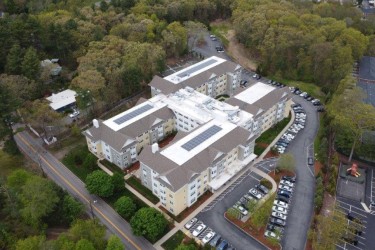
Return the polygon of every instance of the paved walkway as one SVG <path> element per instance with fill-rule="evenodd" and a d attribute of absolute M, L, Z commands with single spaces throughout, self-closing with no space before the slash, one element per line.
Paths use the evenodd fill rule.
<path fill-rule="evenodd" d="M 270 144 L 265 150 L 252 164 L 245 167 L 229 182 L 227 186 L 224 186 L 216 191 L 216 192 L 199 207 L 195 210 L 188 216 L 184 220 L 179 223 L 175 221 L 175 227 L 162 238 L 154 244 L 154 247 L 159 250 L 163 250 L 164 249 L 160 246 L 179 230 L 183 231 L 186 235 L 190 236 L 190 232 L 184 228 L 184 225 L 198 214 L 200 213 L 203 208 L 204 208 L 214 200 L 222 193 L 233 183 L 240 177 L 248 171 L 251 171 L 266 179 L 272 183 L 272 188 L 269 193 L 267 198 L 277 191 L 277 185 L 274 179 L 266 173 L 255 167 L 254 167 L 256 163 L 262 161 L 265 156 L 272 147 L 293 123 L 295 118 L 294 112 L 291 112 L 291 120 L 287 125 L 279 134 Z"/>

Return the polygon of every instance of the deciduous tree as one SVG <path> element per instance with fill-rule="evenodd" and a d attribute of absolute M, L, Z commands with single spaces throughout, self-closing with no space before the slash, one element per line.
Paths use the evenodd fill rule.
<path fill-rule="evenodd" d="M 133 216 L 136 210 L 136 206 L 132 199 L 129 197 L 124 196 L 122 197 L 121 197 L 116 201 L 114 205 L 117 212 L 123 217 L 128 220 L 129 219 Z"/>
<path fill-rule="evenodd" d="M 22 59 L 23 57 L 21 48 L 19 44 L 17 43 L 15 43 L 9 51 L 7 57 L 6 65 L 5 67 L 5 71 L 9 74 L 17 75 L 21 74 L 21 65 Z"/>
<path fill-rule="evenodd" d="M 134 234 L 140 236 L 144 236 L 150 240 L 155 241 L 165 230 L 168 225 L 168 222 L 161 212 L 157 211 L 156 209 L 147 207 L 148 208 L 142 208 L 136 212 L 136 213 L 132 218 L 130 222 L 131 227 Z"/>
<path fill-rule="evenodd" d="M 39 78 L 40 70 L 40 61 L 38 57 L 37 53 L 35 49 L 31 47 L 29 47 L 26 51 L 23 59 L 21 67 L 22 67 L 22 74 L 28 78 L 33 80 L 37 80 Z"/>
<path fill-rule="evenodd" d="M 106 250 L 124 250 L 125 248 L 123 244 L 120 239 L 116 236 L 115 235 L 111 235 L 109 239 L 108 238 L 108 242 L 107 245 Z"/>
<path fill-rule="evenodd" d="M 95 249 L 104 249 L 106 245 L 105 236 L 105 231 L 106 233 L 105 227 L 98 223 L 98 221 L 94 220 L 78 220 L 73 223 L 73 224 L 69 230 L 69 235 L 72 240 L 76 242 L 80 240 L 81 239 L 85 239 L 93 243 Z"/>
<path fill-rule="evenodd" d="M 90 193 L 98 195 L 102 197 L 108 197 L 112 195 L 114 190 L 114 186 L 111 177 L 103 171 L 99 170 L 96 170 L 89 174 L 86 179 L 85 183 L 87 188 Z"/>
<path fill-rule="evenodd" d="M 279 170 L 294 171 L 295 167 L 295 163 L 294 156 L 290 153 L 285 153 L 287 154 L 282 154 L 279 158 L 277 163 L 277 167 Z"/>

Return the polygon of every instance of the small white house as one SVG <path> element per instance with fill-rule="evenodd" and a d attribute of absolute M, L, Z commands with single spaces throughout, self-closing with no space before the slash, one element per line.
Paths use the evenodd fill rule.
<path fill-rule="evenodd" d="M 50 102 L 49 106 L 54 110 L 59 112 L 76 105 L 76 98 L 77 94 L 75 91 L 68 89 L 61 92 L 54 94 L 53 94 L 49 97 L 45 98 Z"/>

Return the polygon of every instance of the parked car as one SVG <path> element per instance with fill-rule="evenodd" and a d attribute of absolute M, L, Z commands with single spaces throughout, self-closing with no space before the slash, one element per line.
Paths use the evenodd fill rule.
<path fill-rule="evenodd" d="M 291 193 L 293 192 L 293 188 L 289 187 L 291 186 L 281 185 L 281 184 L 278 186 L 279 190 L 284 190 Z"/>
<path fill-rule="evenodd" d="M 259 184 L 258 185 L 257 183 L 256 188 L 262 192 L 262 193 L 267 194 L 269 193 L 269 189 L 263 185 Z"/>
<path fill-rule="evenodd" d="M 279 240 L 280 240 L 280 237 L 273 232 L 271 231 L 266 230 L 268 231 L 265 231 L 264 236 L 267 237 L 273 238 Z"/>
<path fill-rule="evenodd" d="M 294 93 L 294 94 L 299 95 L 302 93 L 300 90 L 296 90 Z"/>
<path fill-rule="evenodd" d="M 279 190 L 277 194 L 280 196 L 283 196 L 288 198 L 289 200 L 291 197 L 291 193 L 287 191 L 283 190 Z"/>
<path fill-rule="evenodd" d="M 283 220 L 277 218 L 271 217 L 270 219 L 270 223 L 276 225 L 284 227 L 286 224 L 287 223 Z"/>
<path fill-rule="evenodd" d="M 277 206 L 282 207 L 286 209 L 288 209 L 289 205 L 287 203 L 280 200 L 274 200 L 274 203 L 273 204 Z"/>
<path fill-rule="evenodd" d="M 240 211 L 241 214 L 245 216 L 248 215 L 248 211 L 241 205 L 237 205 L 239 204 L 235 205 L 235 208 Z"/>
<path fill-rule="evenodd" d="M 189 222 L 188 221 L 185 225 L 185 228 L 188 229 L 189 229 L 199 220 L 196 218 L 191 219 Z"/>
<path fill-rule="evenodd" d="M 228 248 L 228 244 L 226 240 L 223 240 L 219 245 L 217 248 L 217 250 L 224 250 Z"/>
<path fill-rule="evenodd" d="M 292 183 L 295 183 L 296 181 L 296 177 L 290 176 L 282 176 L 282 180 L 288 181 Z"/>
<path fill-rule="evenodd" d="M 201 224 L 194 230 L 192 234 L 196 237 L 200 234 L 205 230 L 207 226 L 202 223 L 203 224 Z"/>
<path fill-rule="evenodd" d="M 275 205 L 272 207 L 272 211 L 274 212 L 278 212 L 282 214 L 286 215 L 288 211 L 287 210 L 286 208 L 280 207 Z"/>
<path fill-rule="evenodd" d="M 255 74 L 254 73 L 253 78 L 258 80 L 262 78 L 261 77 L 259 74 Z"/>
<path fill-rule="evenodd" d="M 215 232 L 209 232 L 202 240 L 203 244 L 205 244 L 211 241 L 211 239 L 215 236 Z"/>
<path fill-rule="evenodd" d="M 301 97 L 305 97 L 307 94 L 307 92 L 304 92 L 300 94 Z"/>
<path fill-rule="evenodd" d="M 314 165 L 314 159 L 312 157 L 308 157 L 308 165 Z"/>
<path fill-rule="evenodd" d="M 283 227 L 278 226 L 274 224 L 268 223 L 266 229 L 266 230 L 274 232 L 278 231 L 279 233 L 283 233 L 284 229 Z"/>
<path fill-rule="evenodd" d="M 281 201 L 286 203 L 290 203 L 289 202 L 290 199 L 288 197 L 277 195 L 276 200 Z"/>
<path fill-rule="evenodd" d="M 218 52 L 224 52 L 224 48 L 221 46 L 216 46 L 217 53 Z"/>
<path fill-rule="evenodd" d="M 216 247 L 219 243 L 221 239 L 221 235 L 220 234 L 216 234 L 214 237 L 209 243 L 212 247 Z"/>
<path fill-rule="evenodd" d="M 70 114 L 69 115 L 70 118 L 74 118 L 78 116 L 80 113 L 80 111 L 78 110 L 74 110 L 74 112 Z"/>
<path fill-rule="evenodd" d="M 253 200 L 255 200 L 254 197 L 251 196 L 247 194 L 246 193 L 243 197 L 248 201 Z"/>
<path fill-rule="evenodd" d="M 262 198 L 262 194 L 261 196 L 260 192 L 258 192 L 255 188 L 251 188 L 249 191 L 249 194 L 253 196 L 254 197 L 259 200 L 260 199 Z"/>
<path fill-rule="evenodd" d="M 286 220 L 287 216 L 286 215 L 279 212 L 274 212 L 274 210 L 271 214 L 273 217 L 278 218 L 282 220 Z"/>
<path fill-rule="evenodd" d="M 287 180 L 282 180 L 281 179 L 280 184 L 285 185 L 292 187 L 295 185 L 291 182 Z"/>

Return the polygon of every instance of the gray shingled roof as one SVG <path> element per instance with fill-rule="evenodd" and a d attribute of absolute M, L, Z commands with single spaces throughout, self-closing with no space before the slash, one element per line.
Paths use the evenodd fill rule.
<path fill-rule="evenodd" d="M 99 128 L 95 128 L 94 126 L 83 132 L 84 135 L 95 141 L 102 140 L 116 150 L 120 151 L 124 145 L 127 140 L 128 142 L 132 141 L 136 142 L 136 137 L 161 123 L 162 122 L 174 117 L 173 113 L 168 107 L 164 107 L 148 115 L 136 121 L 122 129 L 116 132 L 104 124 L 103 121 L 99 120 Z"/>
<path fill-rule="evenodd" d="M 131 144 L 135 144 L 136 142 L 134 139 L 124 134 L 118 133 L 110 128 L 104 124 L 102 120 L 98 120 L 99 124 L 98 128 L 94 127 L 94 126 L 90 128 L 83 132 L 84 135 L 88 137 L 92 140 L 95 141 L 102 140 L 116 150 L 116 151 L 121 152 L 121 151 L 123 147 Z"/>
<path fill-rule="evenodd" d="M 140 161 L 154 170 L 161 176 L 165 176 L 169 183 L 165 182 L 162 178 L 158 178 L 162 183 L 168 186 L 171 190 L 176 191 L 192 180 L 192 179 L 205 170 L 214 163 L 218 161 L 234 148 L 240 145 L 244 145 L 255 139 L 247 130 L 240 127 L 237 127 L 231 131 L 195 156 L 180 166 L 159 153 L 161 152 L 152 153 L 151 146 L 146 146 L 138 157 Z M 180 139 L 184 137 L 185 133 L 175 135 L 180 137 Z M 179 140 L 175 140 L 168 145 L 169 147 Z"/>
<path fill-rule="evenodd" d="M 278 88 L 272 91 L 252 104 L 247 103 L 240 100 L 234 97 L 232 97 L 226 100 L 226 102 L 234 106 L 238 106 L 240 109 L 252 114 L 255 120 L 259 115 L 261 115 L 270 108 L 275 105 L 278 101 L 289 98 L 291 97 L 291 93 L 289 88 L 288 87 L 284 87 L 282 88 Z"/>
<path fill-rule="evenodd" d="M 200 73 L 176 84 L 173 83 L 158 76 L 155 76 L 149 84 L 149 86 L 154 87 L 157 89 L 161 90 L 162 93 L 167 95 L 168 94 L 176 92 L 178 90 L 187 86 L 194 88 L 198 87 L 209 80 L 212 76 L 219 76 L 228 72 L 234 72 L 238 66 L 238 65 L 230 61 L 226 61 L 222 63 L 211 68 L 206 71 Z"/>

